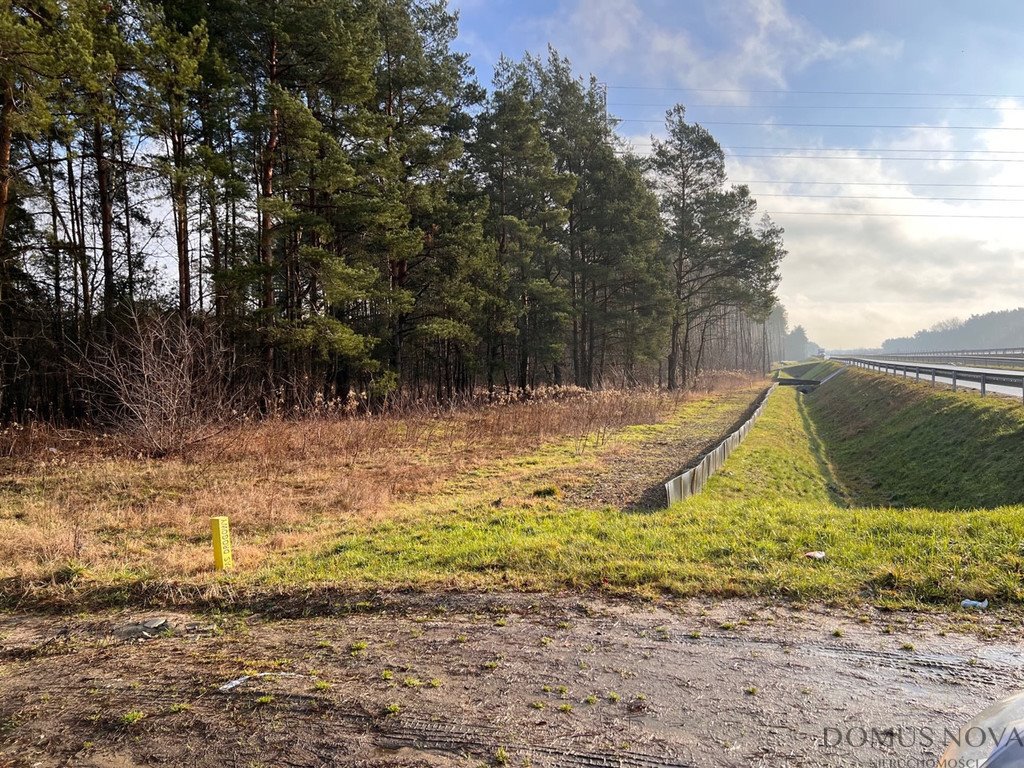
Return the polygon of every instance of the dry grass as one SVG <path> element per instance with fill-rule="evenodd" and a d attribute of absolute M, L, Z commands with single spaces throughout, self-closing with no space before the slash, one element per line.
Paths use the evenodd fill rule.
<path fill-rule="evenodd" d="M 550 391 L 532 400 L 438 411 L 422 408 L 384 416 L 317 417 L 238 424 L 183 457 L 152 459 L 130 454 L 118 436 L 56 430 L 38 425 L 6 428 L 0 435 L 0 578 L 45 582 L 73 581 L 89 574 L 104 579 L 209 578 L 208 518 L 228 514 L 236 537 L 235 560 L 241 569 L 252 570 L 274 559 L 319 547 L 347 521 L 386 518 L 396 503 L 435 493 L 452 477 L 556 441 L 567 441 L 580 453 L 627 425 L 659 422 L 677 410 L 682 400 L 694 397 L 644 391 L 586 393 Z M 712 384 L 722 392 L 749 385 L 748 377 L 722 376 Z"/>
<path fill-rule="evenodd" d="M 968 509 L 864 506 L 855 486 L 850 500 L 841 500 L 835 477 L 854 460 L 874 459 L 867 452 L 835 451 L 844 441 L 830 442 L 830 427 L 843 429 L 858 403 L 905 402 L 896 418 L 874 415 L 891 439 L 876 438 L 875 451 L 883 457 L 910 442 L 919 454 L 913 461 L 893 462 L 902 473 L 876 474 L 882 492 L 898 486 L 918 492 L 931 477 L 933 499 L 947 500 L 934 459 L 948 456 L 947 440 L 929 438 L 945 426 L 981 446 L 991 430 L 965 428 L 965 412 L 982 425 L 1002 425 L 1006 442 L 989 459 L 1013 468 L 1019 464 L 1024 412 L 1015 401 L 922 389 L 927 423 L 919 422 L 914 384 L 890 389 L 891 377 L 850 371 L 856 381 L 839 379 L 806 398 L 791 387 L 780 388 L 771 398 L 757 425 L 703 492 L 669 508 L 643 513 L 623 513 L 550 495 L 515 493 L 516 477 L 510 470 L 501 480 L 509 495 L 498 505 L 482 494 L 426 500 L 433 508 L 381 524 L 353 525 L 328 550 L 290 560 L 264 580 L 294 589 L 299 585 L 341 584 L 352 590 L 365 589 L 598 590 L 619 595 L 746 596 L 857 603 L 865 600 L 890 608 L 936 607 L 957 611 L 963 598 L 992 599 L 994 608 L 1024 603 L 1024 506 Z M 683 405 L 672 420 L 697 423 L 725 398 L 712 398 Z M 1020 479 L 1018 472 L 988 473 L 988 478 Z M 630 426 L 616 437 L 616 444 L 625 435 L 653 428 Z M 827 553 L 821 561 L 804 556 L 813 550 Z"/>

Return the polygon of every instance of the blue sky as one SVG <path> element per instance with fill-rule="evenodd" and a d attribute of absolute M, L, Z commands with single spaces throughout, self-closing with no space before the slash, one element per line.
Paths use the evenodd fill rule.
<path fill-rule="evenodd" d="M 592 73 L 608 84 L 610 112 L 624 120 L 617 130 L 643 152 L 667 108 L 678 100 L 687 105 L 689 119 L 706 124 L 727 150 L 730 179 L 749 183 L 761 206 L 786 228 L 787 257 L 780 294 L 793 322 L 804 324 L 812 338 L 829 347 L 873 345 L 947 318 L 1024 305 L 1024 254 L 1018 245 L 1024 217 L 1024 97 L 1024 45 L 1024 4 L 1007 2 L 824 2 L 817 0 L 452 0 L 461 17 L 459 47 L 468 52 L 483 84 L 500 53 L 518 58 L 525 51 L 542 52 L 550 42 L 583 73 Z M 864 124 L 880 127 L 844 128 L 839 124 Z"/>

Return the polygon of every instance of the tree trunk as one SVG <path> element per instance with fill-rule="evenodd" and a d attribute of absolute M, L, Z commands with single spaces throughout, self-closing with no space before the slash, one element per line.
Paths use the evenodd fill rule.
<path fill-rule="evenodd" d="M 76 336 L 79 344 L 87 339 L 92 311 L 92 297 L 89 289 L 88 268 L 84 240 L 84 229 L 81 210 L 80 198 L 76 191 L 76 177 L 71 143 L 68 139 L 65 144 L 69 216 L 69 235 L 72 242 L 73 267 L 72 274 L 76 287 L 73 299 L 73 308 L 78 329 Z M 79 296 L 81 296 L 81 305 L 79 305 Z"/>
<path fill-rule="evenodd" d="M 524 309 L 519 342 L 518 383 L 518 387 L 521 393 L 525 393 L 528 387 L 530 328 L 530 317 L 531 311 L 528 294 L 524 292 L 521 297 Z M 523 279 L 525 284 L 525 273 Z"/>
<path fill-rule="evenodd" d="M 11 155 L 13 136 L 12 122 L 15 110 L 14 87 L 13 80 L 7 79 L 0 83 L 3 91 L 0 112 L 0 338 L 5 342 L 0 349 L 4 352 L 0 358 L 0 418 L 7 418 L 12 414 L 7 391 L 15 376 L 17 349 L 6 351 L 6 347 L 16 345 L 14 323 L 13 292 L 13 258 L 5 237 L 7 213 L 10 201 L 11 165 Z"/>
<path fill-rule="evenodd" d="M 93 123 L 93 151 L 96 164 L 96 175 L 98 191 L 104 288 L 104 313 L 107 324 L 112 323 L 116 297 L 112 228 L 113 224 L 113 203 L 111 185 L 111 170 L 110 161 L 106 154 L 103 124 L 96 118 Z"/>
<path fill-rule="evenodd" d="M 13 173 L 11 167 L 11 157 L 13 137 L 13 122 L 15 109 L 14 79 L 7 78 L 0 82 L 2 90 L 2 106 L 0 106 L 0 311 L 3 315 L 1 319 L 4 333 L 8 333 L 8 325 L 13 321 L 10 316 L 13 287 L 13 269 L 6 243 L 5 232 L 7 215 L 10 199 L 10 186 Z"/>
<path fill-rule="evenodd" d="M 686 388 L 689 382 L 688 377 L 689 351 L 689 346 L 691 327 L 691 316 L 688 308 L 684 314 L 684 333 L 681 345 L 681 361 L 680 365 L 681 377 L 681 387 Z"/>
<path fill-rule="evenodd" d="M 679 335 L 681 324 L 677 309 L 673 314 L 670 330 L 670 345 L 668 357 L 666 362 L 667 374 L 667 388 L 671 391 L 677 389 L 677 378 L 676 373 L 678 361 L 679 339 Z"/>
<path fill-rule="evenodd" d="M 270 327 L 273 323 L 273 315 L 275 307 L 274 284 L 274 267 L 272 233 L 273 223 L 271 213 L 264 205 L 260 213 L 259 236 L 260 262 L 263 269 L 261 306 L 263 311 L 265 379 L 269 404 L 273 405 L 275 385 L 275 351 L 273 341 L 270 337 Z M 267 139 L 262 155 L 260 182 L 260 196 L 263 201 L 271 200 L 274 192 L 274 173 L 277 149 L 279 144 L 279 112 L 276 105 L 271 104 Z M 278 77 L 278 45 L 275 37 L 271 42 L 269 56 L 269 85 L 274 86 Z"/>
<path fill-rule="evenodd" d="M 185 177 L 185 144 L 184 129 L 180 125 L 174 127 L 171 132 L 172 151 L 171 192 L 174 220 L 176 252 L 178 263 L 178 293 L 179 313 L 185 322 L 191 317 L 191 267 L 189 250 L 187 185 Z"/>
<path fill-rule="evenodd" d="M 127 275 L 127 296 L 129 305 L 134 305 L 136 282 L 133 260 L 131 206 L 131 201 L 128 180 L 127 163 L 124 144 L 123 135 L 118 135 L 117 149 L 121 172 L 121 192 L 124 199 L 125 255 Z"/>
<path fill-rule="evenodd" d="M 52 137 L 47 139 L 47 170 L 45 174 L 46 185 L 52 233 L 51 238 L 51 251 L 53 274 L 54 320 L 58 349 L 63 355 L 65 338 L 62 276 L 61 251 L 58 234 L 59 211 L 56 198 L 55 177 L 55 160 L 53 150 L 53 142 Z"/>

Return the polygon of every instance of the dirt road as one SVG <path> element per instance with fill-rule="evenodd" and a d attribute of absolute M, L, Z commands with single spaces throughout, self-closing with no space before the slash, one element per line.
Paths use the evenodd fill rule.
<path fill-rule="evenodd" d="M 940 749 L 924 729 L 954 728 L 986 705 L 1021 687 L 1024 667 L 1018 622 L 989 615 L 960 617 L 954 632 L 949 618 L 908 614 L 856 613 L 738 601 L 649 605 L 550 595 L 475 596 L 390 596 L 334 605 L 333 615 L 305 618 L 158 613 L 113 614 L 80 619 L 9 615 L 0 617 L 0 765 L 122 768 L 129 766 L 565 766 L 799 766 L 928 764 L 883 762 L 893 758 L 935 758 Z M 138 623 L 149 618 L 168 618 L 172 631 L 146 640 Z"/>

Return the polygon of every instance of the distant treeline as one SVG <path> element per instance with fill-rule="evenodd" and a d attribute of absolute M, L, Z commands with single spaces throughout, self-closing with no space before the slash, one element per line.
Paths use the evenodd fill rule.
<path fill-rule="evenodd" d="M 524 392 L 539 384 L 688 386 L 707 368 L 762 368 L 780 350 L 785 327 L 775 298 L 783 230 L 761 215 L 746 186 L 727 186 L 723 150 L 711 134 L 674 107 L 650 157 L 638 157 L 616 136 L 600 83 L 577 75 L 558 54 L 499 63 L 489 92 L 478 84 L 464 54 L 454 50 L 457 16 L 434 0 L 15 0 L 0 10 L 0 419 L 27 413 L 88 417 L 92 395 L 116 399 L 127 375 L 147 375 L 137 352 L 211 367 L 253 407 L 274 408 L 357 396 L 370 403 L 397 397 L 449 399 L 474 392 Z M 184 369 L 180 381 L 210 381 Z"/>
<path fill-rule="evenodd" d="M 882 346 L 883 351 L 892 353 L 955 350 L 1017 348 L 1024 348 L 1024 307 L 1012 310 L 997 311 L 979 315 L 973 315 L 966 320 L 953 319 L 941 322 L 929 329 L 919 331 L 912 336 L 887 339 Z"/>
<path fill-rule="evenodd" d="M 776 360 L 799 361 L 820 354 L 822 350 L 818 344 L 808 339 L 805 329 L 800 324 L 785 334 L 783 345 L 783 357 L 775 358 Z M 786 326 L 785 317 L 783 313 L 784 327 Z"/>

